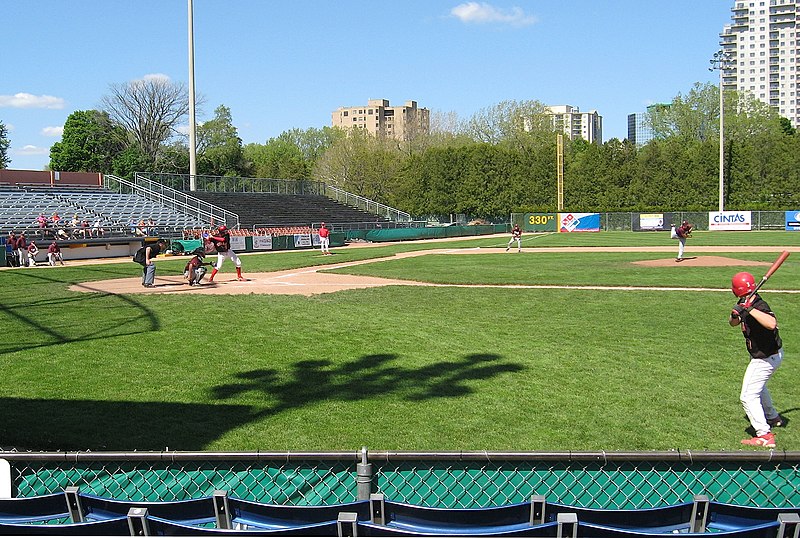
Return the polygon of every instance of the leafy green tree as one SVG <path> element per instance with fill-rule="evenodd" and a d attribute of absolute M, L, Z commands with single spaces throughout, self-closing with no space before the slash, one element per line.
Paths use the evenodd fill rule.
<path fill-rule="evenodd" d="M 238 136 L 237 129 L 233 126 L 231 112 L 228 107 L 221 105 L 215 109 L 215 117 L 197 126 L 197 174 L 217 176 L 243 176 L 245 171 L 245 161 L 243 156 L 242 141 Z"/>
<path fill-rule="evenodd" d="M 481 110 L 477 112 L 465 123 L 464 132 L 476 141 L 493 144 L 502 143 L 510 143 L 520 147 L 526 147 L 531 145 L 555 132 L 552 123 L 551 116 L 547 107 L 539 101 L 517 101 L 509 100 Z"/>
<path fill-rule="evenodd" d="M 110 173 L 113 169 L 113 163 L 117 155 L 126 147 L 126 133 L 122 128 L 114 124 L 107 113 L 96 110 L 75 111 L 66 119 L 61 141 L 54 144 L 50 150 L 50 170 L 95 172 Z"/>
<path fill-rule="evenodd" d="M 667 107 L 653 107 L 648 114 L 648 119 L 657 138 L 681 137 L 697 140 L 705 140 L 718 136 L 719 100 L 718 86 L 708 83 L 702 84 L 696 83 L 687 95 L 678 94 Z"/>
<path fill-rule="evenodd" d="M 248 163 L 250 173 L 258 178 L 293 179 L 308 179 L 310 172 L 310 168 L 299 147 L 287 140 L 279 137 L 270 139 L 266 144 L 248 144 L 243 149 L 244 160 Z"/>
<path fill-rule="evenodd" d="M 403 156 L 397 144 L 386 138 L 376 138 L 364 130 L 353 129 L 333 144 L 317 162 L 314 169 L 313 177 L 353 193 L 384 203 L 393 189 L 394 177 L 402 166 Z"/>
<path fill-rule="evenodd" d="M 11 161 L 8 155 L 8 149 L 10 145 L 10 140 L 7 138 L 8 132 L 7 128 L 4 123 L 0 119 L 0 169 L 5 169 L 9 165 Z"/>
<path fill-rule="evenodd" d="M 112 163 L 111 174 L 131 180 L 132 180 L 137 172 L 144 172 L 149 171 L 152 166 L 149 157 L 143 154 L 137 145 L 129 145 L 115 156 Z"/>

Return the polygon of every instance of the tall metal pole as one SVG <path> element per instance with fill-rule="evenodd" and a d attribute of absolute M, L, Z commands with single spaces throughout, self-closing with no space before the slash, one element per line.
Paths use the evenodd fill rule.
<path fill-rule="evenodd" d="M 710 70 L 719 69 L 719 212 L 724 211 L 724 99 L 723 80 L 724 70 L 729 59 L 727 52 L 721 50 L 714 53 L 713 58 L 710 62 L 711 64 Z"/>
<path fill-rule="evenodd" d="M 719 71 L 720 76 L 719 95 L 719 212 L 724 211 L 724 103 L 723 80 L 723 64 L 720 62 Z"/>
<path fill-rule="evenodd" d="M 193 0 L 188 0 L 188 49 L 189 71 L 189 157 L 190 191 L 196 191 L 196 141 L 195 92 L 194 69 L 194 49 L 193 26 Z"/>

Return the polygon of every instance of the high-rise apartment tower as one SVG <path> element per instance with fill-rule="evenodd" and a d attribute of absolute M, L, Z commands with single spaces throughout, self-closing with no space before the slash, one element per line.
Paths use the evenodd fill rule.
<path fill-rule="evenodd" d="M 728 59 L 722 63 L 722 85 L 725 90 L 735 90 L 740 93 L 748 92 L 758 99 L 768 104 L 782 116 L 788 118 L 794 127 L 800 126 L 800 87 L 799 83 L 800 31 L 800 0 L 735 0 L 730 24 L 726 25 L 720 35 L 720 44 Z"/>

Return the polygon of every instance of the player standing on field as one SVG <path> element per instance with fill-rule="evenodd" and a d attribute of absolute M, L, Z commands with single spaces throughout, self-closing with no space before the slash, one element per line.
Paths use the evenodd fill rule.
<path fill-rule="evenodd" d="M 512 230 L 512 236 L 509 241 L 506 249 L 506 253 L 509 250 L 514 241 L 516 241 L 518 248 L 518 252 L 521 252 L 521 241 L 522 231 L 517 223 L 515 224 Z"/>
<path fill-rule="evenodd" d="M 749 420 L 756 434 L 753 438 L 741 440 L 742 444 L 772 448 L 776 447 L 776 439 L 770 428 L 783 426 L 785 421 L 776 410 L 766 385 L 769 380 L 782 361 L 783 357 L 782 341 L 779 335 L 777 320 L 767 303 L 757 294 L 749 295 L 755 288 L 755 280 L 752 274 L 742 271 L 732 277 L 732 291 L 739 298 L 730 315 L 729 324 L 733 326 L 740 326 L 751 358 L 745 373 L 741 390 L 740 399 Z"/>
<path fill-rule="evenodd" d="M 241 261 L 234 251 L 230 247 L 230 234 L 227 226 L 222 225 L 217 228 L 216 233 L 207 238 L 214 246 L 217 253 L 217 263 L 213 270 L 209 279 L 209 283 L 213 282 L 214 277 L 221 268 L 224 261 L 229 258 L 235 263 L 237 275 L 237 278 L 240 282 L 245 280 L 241 273 Z"/>
<path fill-rule="evenodd" d="M 318 232 L 320 241 L 321 253 L 324 255 L 330 255 L 329 246 L 329 240 L 330 230 L 326 227 L 325 222 L 321 222 L 320 228 Z"/>

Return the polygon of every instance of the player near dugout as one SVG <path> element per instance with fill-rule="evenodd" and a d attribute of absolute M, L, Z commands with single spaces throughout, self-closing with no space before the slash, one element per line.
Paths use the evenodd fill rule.
<path fill-rule="evenodd" d="M 732 292 L 739 298 L 730 313 L 729 324 L 734 327 L 739 326 L 745 339 L 746 345 L 750 358 L 743 380 L 740 398 L 743 407 L 756 435 L 749 439 L 743 439 L 741 444 L 771 448 L 776 447 L 776 439 L 770 428 L 783 426 L 785 422 L 774 406 L 766 384 L 783 361 L 783 350 L 776 317 L 768 305 L 758 293 L 753 293 L 756 287 L 755 280 L 752 274 L 742 271 L 732 277 Z"/>
<path fill-rule="evenodd" d="M 213 245 L 217 253 L 217 262 L 209 278 L 209 283 L 212 283 L 215 276 L 221 268 L 223 263 L 227 259 L 231 259 L 236 266 L 237 278 L 240 282 L 246 279 L 242 276 L 241 269 L 241 261 L 235 252 L 231 248 L 230 233 L 226 225 L 220 225 L 214 234 L 210 234 L 207 238 Z"/>

